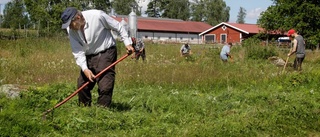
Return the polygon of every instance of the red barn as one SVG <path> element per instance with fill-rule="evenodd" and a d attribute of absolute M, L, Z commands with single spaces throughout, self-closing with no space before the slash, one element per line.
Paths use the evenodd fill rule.
<path fill-rule="evenodd" d="M 262 28 L 255 24 L 245 24 L 231 23 L 227 23 L 223 22 L 199 34 L 202 39 L 202 42 L 205 43 L 221 43 L 225 42 L 238 43 L 245 39 L 257 34 L 263 30 Z"/>

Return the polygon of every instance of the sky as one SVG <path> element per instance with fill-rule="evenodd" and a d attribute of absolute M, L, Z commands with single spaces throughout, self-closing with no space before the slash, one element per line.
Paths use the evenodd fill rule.
<path fill-rule="evenodd" d="M 268 7 L 272 5 L 272 1 L 270 0 L 223 0 L 227 3 L 225 4 L 230 7 L 230 17 L 229 22 L 236 22 L 238 13 L 240 9 L 240 7 L 243 7 L 246 11 L 247 14 L 245 19 L 245 23 L 254 24 L 256 24 L 257 20 L 258 19 L 261 12 L 265 11 Z M 1 11 L 4 9 L 4 5 L 11 0 L 0 0 L 1 8 L 0 14 L 4 13 Z M 147 9 L 143 7 L 142 9 Z"/>
<path fill-rule="evenodd" d="M 245 23 L 252 24 L 256 24 L 258 19 L 261 12 L 265 11 L 268 7 L 272 5 L 272 1 L 270 0 L 223 0 L 227 3 L 225 4 L 230 7 L 230 17 L 229 22 L 236 22 L 238 13 L 240 9 L 240 7 L 243 7 L 246 11 L 247 14 L 245 19 Z M 147 6 L 147 3 L 142 3 L 143 5 L 142 10 L 146 10 Z M 191 1 L 193 0 L 188 0 Z M 141 15 L 144 16 L 146 15 Z"/>
<path fill-rule="evenodd" d="M 236 22 L 238 13 L 239 13 L 240 7 L 243 7 L 246 11 L 247 14 L 245 19 L 245 23 L 254 24 L 256 24 L 259 17 L 260 13 L 264 11 L 270 6 L 273 4 L 271 0 L 223 0 L 227 3 L 225 4 L 230 7 L 230 17 L 229 22 Z"/>
<path fill-rule="evenodd" d="M 8 2 L 12 0 L 0 0 L 0 10 L 1 8 L 0 12 L 1 16 L 3 13 L 4 5 Z"/>

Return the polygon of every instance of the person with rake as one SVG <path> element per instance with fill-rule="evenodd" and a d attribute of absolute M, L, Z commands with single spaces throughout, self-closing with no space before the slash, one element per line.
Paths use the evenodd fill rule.
<path fill-rule="evenodd" d="M 192 53 L 190 45 L 187 43 L 185 44 L 183 44 L 180 49 L 180 55 L 183 57 L 189 57 Z"/>
<path fill-rule="evenodd" d="M 140 56 L 144 62 L 145 61 L 146 55 L 145 50 L 145 46 L 142 40 L 142 39 L 139 38 L 138 41 L 136 38 L 132 37 L 132 46 L 133 46 L 135 50 L 135 54 L 132 54 L 132 58 L 131 56 L 132 60 L 134 58 L 137 60 L 139 60 Z"/>
<path fill-rule="evenodd" d="M 97 83 L 98 87 L 98 94 L 97 105 L 104 107 L 110 107 L 111 101 L 112 103 L 112 98 L 115 80 L 115 65 L 109 69 L 99 77 L 94 76 L 117 60 L 117 54 L 116 41 L 112 35 L 111 30 L 115 31 L 119 34 L 125 45 L 128 52 L 134 51 L 132 46 L 132 42 L 125 28 L 117 21 L 102 11 L 93 9 L 92 10 L 80 11 L 73 7 L 67 7 L 61 15 L 62 24 L 62 28 L 67 30 L 70 41 L 72 52 L 76 61 L 76 64 L 81 68 L 80 75 L 77 82 L 78 84 L 78 88 L 82 86 L 86 82 L 90 81 L 90 83 L 78 93 L 79 105 L 91 106 L 92 98 L 91 91 Z"/>
<path fill-rule="evenodd" d="M 220 57 L 223 62 L 228 62 L 228 58 L 232 59 L 232 57 L 230 53 L 231 47 L 232 47 L 232 43 L 227 43 L 229 44 L 224 45 L 220 53 Z"/>
<path fill-rule="evenodd" d="M 293 46 L 289 53 L 288 54 L 287 53 L 288 59 L 291 55 L 296 54 L 296 58 L 295 58 L 293 66 L 295 71 L 296 70 L 301 71 L 302 69 L 302 63 L 305 57 L 305 43 L 304 39 L 301 35 L 297 34 L 295 30 L 294 29 L 290 29 L 286 35 L 292 39 L 293 39 Z"/>

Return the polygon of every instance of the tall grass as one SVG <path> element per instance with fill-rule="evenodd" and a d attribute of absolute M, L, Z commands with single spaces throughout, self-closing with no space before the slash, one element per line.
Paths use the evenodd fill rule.
<path fill-rule="evenodd" d="M 320 119 L 319 92 L 320 71 L 318 70 L 320 59 L 318 52 L 309 52 L 304 62 L 302 72 L 295 72 L 289 67 L 285 73 L 281 73 L 282 67 L 278 68 L 266 60 L 260 59 L 251 59 L 246 57 L 247 49 L 239 45 L 232 48 L 233 62 L 223 63 L 219 58 L 220 45 L 191 45 L 193 53 L 192 58 L 186 59 L 179 55 L 180 45 L 172 44 L 165 45 L 146 43 L 147 61 L 143 62 L 128 58 L 121 62 L 116 67 L 117 72 L 113 103 L 109 110 L 95 106 L 89 108 L 77 106 L 77 96 L 48 115 L 46 120 L 42 120 L 41 115 L 44 111 L 55 105 L 76 90 L 75 84 L 79 71 L 72 56 L 68 40 L 64 38 L 56 39 L 33 39 L 13 41 L 1 41 L 0 63 L 1 67 L 0 75 L 2 80 L 1 84 L 13 84 L 28 85 L 28 89 L 22 93 L 19 99 L 9 99 L 0 94 L 0 136 L 150 136 L 319 136 Z M 125 46 L 118 42 L 119 58 L 125 54 Z M 285 58 L 287 50 L 274 49 L 280 57 Z M 92 91 L 94 101 L 98 96 L 96 91 Z M 251 46 L 260 46 L 252 41 Z M 293 57 L 289 60 L 293 62 Z"/>
<path fill-rule="evenodd" d="M 70 81 L 75 79 L 77 67 L 74 60 L 72 56 L 70 47 L 66 39 L 56 38 L 52 38 L 50 39 L 21 39 L 13 41 L 6 40 L 2 40 L 1 43 L 0 63 L 2 67 L 0 74 L 2 83 L 12 83 L 16 84 L 29 85 L 51 83 L 65 81 Z"/>

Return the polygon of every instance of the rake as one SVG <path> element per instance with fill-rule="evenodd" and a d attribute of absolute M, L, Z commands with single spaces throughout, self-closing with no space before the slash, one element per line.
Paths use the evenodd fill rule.
<path fill-rule="evenodd" d="M 74 92 L 62 101 L 54 106 L 53 108 L 49 109 L 43 113 L 43 119 L 45 119 L 47 114 L 51 112 L 55 109 L 59 107 L 65 103 L 73 97 L 84 88 L 91 82 L 89 81 L 84 84 Z M 98 78 L 99 77 L 108 70 L 112 67 L 114 66 L 126 58 L 131 54 L 131 53 L 132 52 L 128 53 L 110 65 L 95 76 L 94 79 Z"/>

